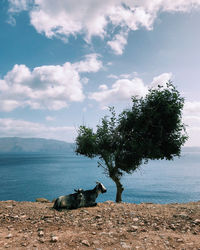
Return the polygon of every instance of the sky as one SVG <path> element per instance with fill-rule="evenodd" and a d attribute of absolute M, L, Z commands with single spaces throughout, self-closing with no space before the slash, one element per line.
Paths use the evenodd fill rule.
<path fill-rule="evenodd" d="M 183 118 L 189 138 L 185 146 L 200 146 L 200 36 L 200 0 L 81 0 L 0 0 L 0 137 L 39 137 L 74 142 L 78 128 L 82 124 L 95 128 L 103 116 L 109 114 L 108 107 L 113 105 L 118 113 L 124 109 L 131 107 L 131 96 L 143 97 L 150 87 L 172 80 L 175 85 L 185 99 Z"/>

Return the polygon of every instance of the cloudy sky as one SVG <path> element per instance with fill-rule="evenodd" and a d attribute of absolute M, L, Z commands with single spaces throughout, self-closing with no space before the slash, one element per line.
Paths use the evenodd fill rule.
<path fill-rule="evenodd" d="M 84 124 L 94 127 L 98 124 L 101 118 L 108 113 L 107 106 L 114 106 L 118 112 L 125 108 L 130 107 L 130 100 L 133 95 L 144 96 L 150 86 L 163 83 L 171 79 L 181 93 L 185 97 L 184 122 L 188 125 L 187 130 L 190 138 L 186 146 L 200 146 L 200 48 L 200 0 L 75 0 L 0 0 L 0 137 L 10 136 L 54 138 L 71 142 L 75 139 L 78 126 Z"/>

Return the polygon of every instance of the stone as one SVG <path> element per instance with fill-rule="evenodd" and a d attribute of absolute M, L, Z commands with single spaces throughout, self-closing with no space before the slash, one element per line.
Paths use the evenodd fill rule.
<path fill-rule="evenodd" d="M 24 215 L 20 215 L 20 219 L 26 218 L 28 216 Z"/>
<path fill-rule="evenodd" d="M 130 229 L 127 230 L 130 232 L 136 232 L 138 230 L 138 226 L 131 226 Z"/>
<path fill-rule="evenodd" d="M 200 224 L 200 219 L 197 219 L 193 222 L 196 224 Z"/>
<path fill-rule="evenodd" d="M 79 211 L 87 214 L 89 214 L 89 213 L 87 210 L 83 209 Z"/>
<path fill-rule="evenodd" d="M 39 241 L 40 243 L 44 243 L 44 241 L 45 243 L 44 238 L 40 238 Z"/>
<path fill-rule="evenodd" d="M 178 237 L 176 241 L 180 243 L 184 242 L 183 241 L 183 239 L 179 238 Z"/>
<path fill-rule="evenodd" d="M 82 240 L 81 243 L 86 246 L 89 247 L 90 247 L 90 243 L 86 240 Z"/>
<path fill-rule="evenodd" d="M 13 206 L 11 205 L 9 205 L 5 207 L 9 208 L 13 208 Z"/>
<path fill-rule="evenodd" d="M 176 230 L 176 228 L 174 224 L 172 224 L 169 226 L 171 228 L 169 229 Z"/>
<path fill-rule="evenodd" d="M 38 234 L 39 237 L 43 237 L 44 236 L 44 232 L 43 231 L 39 231 Z"/>
<path fill-rule="evenodd" d="M 7 239 L 12 238 L 13 235 L 11 233 L 7 235 L 6 238 Z"/>
<path fill-rule="evenodd" d="M 58 241 L 58 237 L 54 235 L 53 236 L 52 234 L 51 239 L 50 241 L 54 243 Z"/>
<path fill-rule="evenodd" d="M 131 249 L 131 246 L 125 243 L 126 242 L 122 242 L 120 243 L 122 248 L 127 249 Z"/>
<path fill-rule="evenodd" d="M 50 201 L 48 199 L 44 198 L 36 198 L 36 202 L 46 203 L 50 203 Z"/>

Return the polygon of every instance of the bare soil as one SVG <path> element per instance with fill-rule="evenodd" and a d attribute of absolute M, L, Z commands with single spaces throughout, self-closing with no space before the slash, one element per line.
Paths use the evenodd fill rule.
<path fill-rule="evenodd" d="M 165 205 L 145 203 L 146 204 L 136 204 L 122 203 L 118 204 L 109 201 L 103 203 L 99 203 L 96 207 L 84 208 L 73 210 L 67 210 L 57 211 L 52 208 L 53 203 L 28 202 L 2 201 L 0 204 L 0 249 L 94 249 L 98 250 L 103 249 L 148 249 L 146 250 L 155 249 L 192 249 L 190 250 L 200 249 L 200 202 L 193 202 L 185 204 L 171 204 Z"/>

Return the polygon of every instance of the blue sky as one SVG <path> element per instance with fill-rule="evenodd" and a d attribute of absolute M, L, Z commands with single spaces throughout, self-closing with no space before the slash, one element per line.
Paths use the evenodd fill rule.
<path fill-rule="evenodd" d="M 71 142 L 75 139 L 78 126 L 84 123 L 95 128 L 101 118 L 108 113 L 107 106 L 114 106 L 118 112 L 130 106 L 131 95 L 144 96 L 149 87 L 164 83 L 171 79 L 185 98 L 185 106 L 183 114 L 184 122 L 188 125 L 187 130 L 190 137 L 187 143 L 188 146 L 200 146 L 200 89 L 199 85 L 200 67 L 200 33 L 198 27 L 200 23 L 200 0 L 182 0 L 178 1 L 166 0 L 141 0 L 109 0 L 105 1 L 89 0 L 77 0 L 77 2 L 70 0 L 1 0 L 0 5 L 0 132 L 1 137 L 8 136 L 37 137 L 52 138 Z"/>

